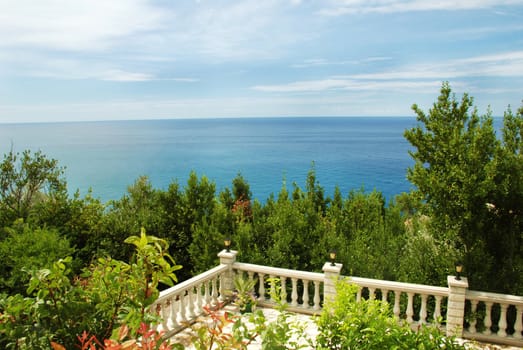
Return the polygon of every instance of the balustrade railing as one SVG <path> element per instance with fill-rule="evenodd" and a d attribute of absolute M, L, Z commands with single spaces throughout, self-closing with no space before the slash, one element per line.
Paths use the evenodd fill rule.
<path fill-rule="evenodd" d="M 359 286 L 360 289 L 357 295 L 357 301 L 364 297 L 370 299 L 374 299 L 378 298 L 389 303 L 392 307 L 395 317 L 404 320 L 414 329 L 421 325 L 429 323 L 440 325 L 442 319 L 445 315 L 442 305 L 446 306 L 445 302 L 448 296 L 449 289 L 445 287 L 438 287 L 415 284 L 355 277 L 350 277 L 349 281 Z"/>
<path fill-rule="evenodd" d="M 244 275 L 243 277 L 251 280 L 256 279 L 256 293 L 259 306 L 274 306 L 274 302 L 268 293 L 270 286 L 270 281 L 276 279 L 280 281 L 282 293 L 282 297 L 288 301 L 289 311 L 311 314 L 318 313 L 321 309 L 321 304 L 323 300 L 323 290 L 324 274 L 279 268 L 236 262 L 232 265 L 236 275 Z"/>
<path fill-rule="evenodd" d="M 467 278 L 457 279 L 449 275 L 448 288 L 354 277 L 349 277 L 348 281 L 359 286 L 357 298 L 380 299 L 392 305 L 394 315 L 400 320 L 406 321 L 414 329 L 428 323 L 444 326 L 439 323 L 444 321 L 447 335 L 454 335 L 464 338 L 519 346 L 523 347 L 523 297 L 482 292 L 468 290 Z M 289 311 L 307 314 L 316 314 L 321 312 L 324 299 L 335 295 L 334 280 L 340 277 L 341 264 L 324 264 L 323 273 L 315 273 L 236 262 L 236 252 L 223 251 L 219 254 L 221 265 L 161 292 L 159 297 L 150 308 L 150 312 L 158 314 L 162 321 L 158 328 L 166 332 L 167 337 L 186 327 L 202 314 L 204 305 L 219 306 L 232 295 L 234 275 L 241 275 L 252 280 L 256 280 L 255 290 L 259 306 L 272 308 L 275 304 L 269 293 L 271 281 L 279 280 L 283 296 L 287 301 Z"/>
<path fill-rule="evenodd" d="M 508 295 L 468 290 L 465 295 L 467 306 L 465 317 L 464 337 L 481 341 L 498 342 L 519 346 L 523 346 L 523 297 L 519 296 Z"/>
<path fill-rule="evenodd" d="M 158 299 L 149 307 L 150 312 L 154 312 L 161 317 L 161 322 L 157 330 L 165 332 L 165 338 L 190 325 L 199 316 L 203 313 L 203 306 L 208 305 L 219 305 L 220 299 L 224 298 L 225 291 L 223 289 L 222 276 L 229 271 L 229 266 L 225 265 L 220 265 L 214 268 L 183 282 L 161 292 Z"/>

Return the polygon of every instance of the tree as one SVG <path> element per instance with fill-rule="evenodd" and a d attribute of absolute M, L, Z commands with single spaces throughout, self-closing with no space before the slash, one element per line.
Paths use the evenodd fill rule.
<path fill-rule="evenodd" d="M 490 112 L 483 116 L 479 116 L 476 108 L 473 108 L 473 99 L 465 93 L 459 102 L 452 93 L 449 83 L 444 83 L 437 101 L 426 115 L 416 104 L 412 107 L 417 115 L 418 126 L 405 131 L 405 138 L 416 148 L 410 153 L 415 162 L 414 166 L 408 169 L 407 177 L 415 186 L 425 204 L 423 208 L 431 219 L 431 232 L 437 240 L 454 242 L 462 252 L 473 287 L 506 292 L 514 291 L 514 286 L 520 282 L 514 281 L 501 281 L 498 274 L 500 266 L 504 269 L 513 269 L 507 265 L 506 250 L 500 249 L 500 243 L 510 237 L 518 237 L 521 243 L 521 235 L 516 227 L 510 228 L 513 232 L 509 234 L 503 227 L 510 227 L 514 221 L 502 222 L 508 218 L 497 214 L 512 210 L 514 214 L 520 207 L 523 197 L 520 191 L 512 191 L 516 184 L 521 183 L 522 172 L 512 173 L 520 167 L 522 160 L 519 153 L 521 129 L 521 113 L 511 119 L 505 116 L 505 140 L 502 144 L 496 137 Z M 510 204 L 507 208 L 506 201 L 510 197 L 515 197 L 510 200 Z M 491 211 L 493 205 L 499 212 Z M 513 286 L 507 290 L 508 283 Z"/>
<path fill-rule="evenodd" d="M 162 219 L 164 212 L 160 202 L 160 191 L 153 188 L 147 176 L 141 176 L 136 180 L 134 184 L 128 187 L 127 192 L 120 200 L 111 202 L 103 219 L 103 228 L 100 228 L 101 232 L 98 250 L 117 259 L 127 260 L 132 252 L 131 247 L 122 244 L 130 232 L 137 232 L 143 227 L 147 229 L 153 235 L 165 238 L 165 234 L 161 230 Z"/>
<path fill-rule="evenodd" d="M 63 177 L 64 169 L 58 166 L 58 161 L 54 159 L 48 159 L 40 150 L 33 154 L 30 150 L 26 150 L 21 154 L 11 150 L 8 154 L 4 155 L 4 159 L 0 165 L 0 224 L 3 226 L 9 225 L 17 219 L 27 219 L 31 211 L 38 202 L 52 199 L 59 195 L 66 193 L 66 182 Z"/>
<path fill-rule="evenodd" d="M 10 294 L 19 293 L 24 294 L 30 279 L 30 271 L 50 267 L 57 259 L 70 255 L 75 251 L 70 246 L 69 240 L 59 235 L 56 230 L 40 229 L 32 229 L 26 224 L 20 222 L 13 228 L 7 229 L 8 234 L 6 238 L 0 242 L 0 290 L 9 292 Z"/>

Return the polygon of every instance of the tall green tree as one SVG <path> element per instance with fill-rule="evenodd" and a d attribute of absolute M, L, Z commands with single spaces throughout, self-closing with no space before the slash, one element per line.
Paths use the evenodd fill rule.
<path fill-rule="evenodd" d="M 501 214 L 497 217 L 490 212 L 492 205 L 500 210 L 496 205 L 507 199 L 507 195 L 516 197 L 511 203 L 523 200 L 520 193 L 513 193 L 514 177 L 519 182 L 523 173 L 509 174 L 520 166 L 521 160 L 519 153 L 509 152 L 507 145 L 517 143 L 517 138 L 512 137 L 503 144 L 496 137 L 490 112 L 483 116 L 479 115 L 477 109 L 473 107 L 473 99 L 468 94 L 464 94 L 461 100 L 457 100 L 448 83 L 444 83 L 437 101 L 427 114 L 416 105 L 412 107 L 417 116 L 418 125 L 405 131 L 405 138 L 416 148 L 410 153 L 415 162 L 414 166 L 408 169 L 408 178 L 416 187 L 423 200 L 426 204 L 423 208 L 431 219 L 431 233 L 437 240 L 453 242 L 462 252 L 470 278 L 471 286 L 506 292 L 517 290 L 518 281 L 500 281 L 496 271 L 513 268 L 508 266 L 504 249 L 499 249 L 499 243 L 515 235 L 521 240 L 521 233 L 508 234 L 506 230 L 501 228 L 511 224 L 501 222 Z M 519 133 L 521 115 L 516 115 L 512 123 L 506 124 L 506 134 L 515 135 Z M 504 188 L 498 184 L 505 183 Z M 512 207 L 514 212 L 519 209 Z M 515 155 L 508 157 L 508 153 Z"/>
<path fill-rule="evenodd" d="M 16 153 L 12 150 L 4 155 L 4 159 L 0 164 L 0 226 L 7 226 L 18 219 L 26 220 L 37 205 L 43 201 L 51 201 L 67 192 L 63 168 L 59 166 L 57 160 L 48 158 L 40 151 L 32 153 L 30 150 L 26 150 L 21 153 Z"/>

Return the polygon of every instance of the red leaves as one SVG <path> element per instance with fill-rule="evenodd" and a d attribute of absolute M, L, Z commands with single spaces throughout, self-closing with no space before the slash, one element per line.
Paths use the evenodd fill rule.
<path fill-rule="evenodd" d="M 171 350 L 172 348 L 167 341 L 162 338 L 163 333 L 156 330 L 144 323 L 141 323 L 137 333 L 138 334 L 137 339 L 131 339 L 125 340 L 129 334 L 129 327 L 125 325 L 121 326 L 118 331 L 118 340 L 106 339 L 104 340 L 103 345 L 94 335 L 90 335 L 84 331 L 81 336 L 78 336 L 79 344 L 77 347 L 82 350 Z M 53 350 L 67 350 L 61 345 L 53 342 L 51 343 Z"/>

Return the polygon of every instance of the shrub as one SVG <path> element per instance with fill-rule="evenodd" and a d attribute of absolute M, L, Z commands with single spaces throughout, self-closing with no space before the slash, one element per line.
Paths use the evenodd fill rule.
<path fill-rule="evenodd" d="M 167 243 L 159 238 L 146 236 L 143 229 L 141 235 L 129 237 L 126 242 L 134 245 L 137 251 L 130 264 L 109 258 L 100 259 L 89 268 L 84 269 L 82 276 L 72 277 L 70 257 L 57 261 L 49 268 L 33 272 L 27 292 L 31 297 L 16 295 L 0 299 L 0 347 L 15 349 L 49 349 L 52 343 L 72 350 L 78 343 L 78 336 L 86 332 L 97 339 L 118 338 L 119 327 L 126 325 L 130 339 L 143 336 L 144 324 L 148 325 L 156 320 L 156 316 L 146 311 L 147 307 L 157 298 L 159 293 L 157 288 L 159 283 L 171 284 L 177 279 L 173 272 L 181 267 L 170 264 L 174 262 L 167 253 Z"/>
<path fill-rule="evenodd" d="M 0 290 L 8 291 L 10 294 L 23 293 L 31 277 L 30 270 L 37 270 L 51 266 L 54 262 L 63 257 L 73 253 L 74 249 L 70 247 L 69 241 L 63 237 L 55 230 L 51 230 L 44 228 L 32 229 L 21 221 L 18 221 L 14 228 L 6 228 L 7 236 L 4 240 L 0 240 Z"/>
<path fill-rule="evenodd" d="M 336 284 L 337 296 L 332 300 L 327 300 L 321 314 L 316 320 L 319 333 L 316 339 L 317 343 L 317 349 L 372 349 L 444 349 L 451 350 L 465 348 L 456 343 L 453 338 L 447 338 L 436 328 L 432 326 L 423 326 L 416 332 L 412 330 L 409 325 L 400 323 L 394 316 L 389 306 L 386 302 L 375 300 L 366 300 L 356 301 L 356 294 L 359 288 L 345 280 L 341 280 Z"/>

